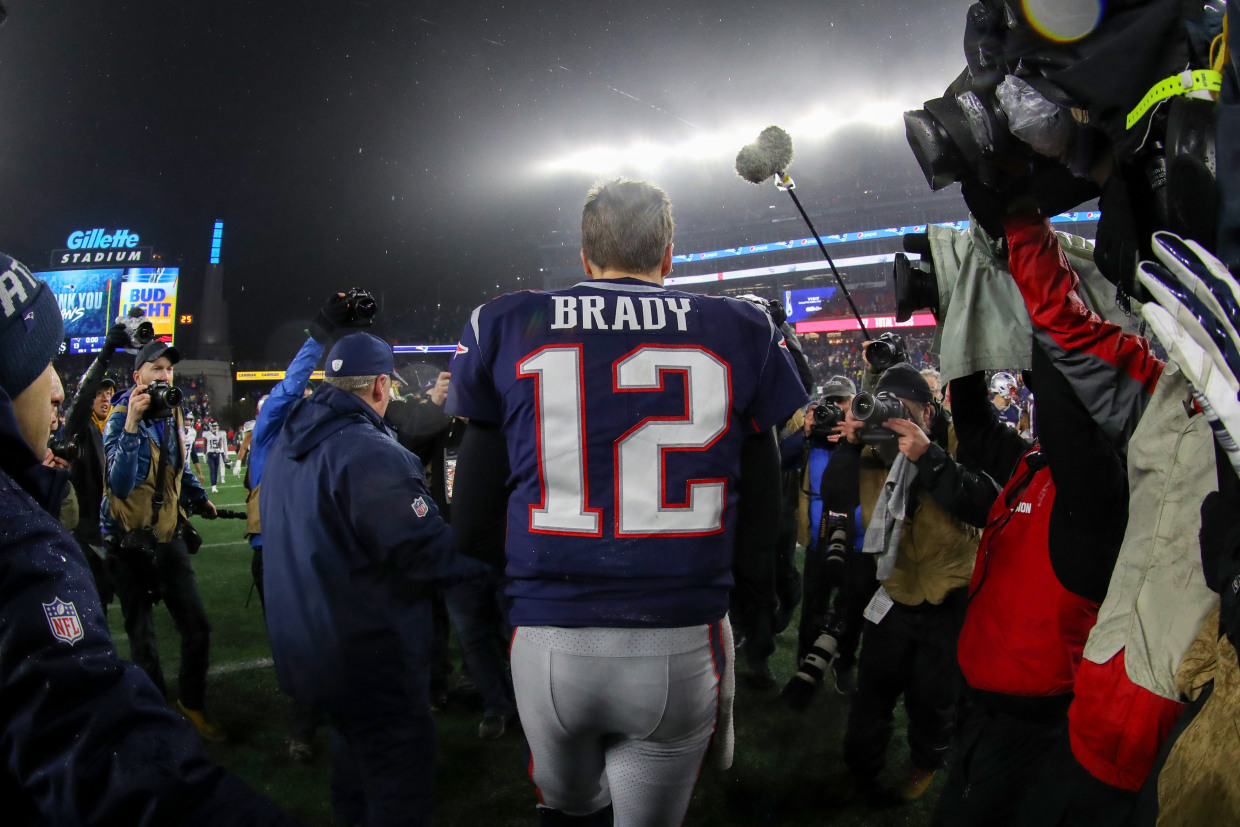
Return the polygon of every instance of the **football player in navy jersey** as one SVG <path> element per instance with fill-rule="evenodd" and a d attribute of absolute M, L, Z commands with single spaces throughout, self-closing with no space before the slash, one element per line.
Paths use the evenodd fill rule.
<path fill-rule="evenodd" d="M 672 264 L 672 207 L 663 191 L 647 183 L 617 180 L 590 190 L 583 212 L 581 257 L 588 279 L 568 289 L 508 294 L 476 309 L 464 329 L 453 364 L 447 411 L 469 421 L 458 458 L 453 509 L 459 550 L 505 568 L 514 635 L 510 657 L 518 708 L 529 746 L 543 824 L 680 825 L 702 762 L 718 726 L 720 761 L 730 762 L 731 634 L 727 619 L 734 550 L 739 568 L 771 579 L 780 504 L 779 461 L 773 428 L 808 400 L 781 335 L 768 313 L 750 302 L 671 291 L 661 286 Z"/>

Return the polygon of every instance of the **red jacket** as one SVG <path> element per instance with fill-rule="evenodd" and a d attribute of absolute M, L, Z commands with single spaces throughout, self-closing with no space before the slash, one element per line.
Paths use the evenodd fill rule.
<path fill-rule="evenodd" d="M 1101 319 L 1086 308 L 1075 291 L 1079 280 L 1068 265 L 1046 218 L 1012 216 L 1006 222 L 1009 250 L 1009 267 L 1029 310 L 1036 339 L 1071 383 L 1095 420 L 1117 444 L 1124 444 L 1136 426 L 1163 369 L 1163 363 L 1152 355 L 1147 341 Z M 1134 791 L 1141 787 L 1182 706 L 1136 685 L 1127 678 L 1123 650 L 1104 665 L 1083 661 L 1075 683 L 1075 699 L 1069 711 L 1069 733 L 1074 756 L 1093 776 L 1110 785 Z"/>
<path fill-rule="evenodd" d="M 1008 695 L 1042 697 L 1072 693 L 1086 639 L 1097 618 L 1099 603 L 1068 591 L 1054 573 L 1049 552 L 1049 523 L 1056 490 L 1049 468 L 1030 469 L 1026 453 L 993 506 L 980 545 L 970 588 L 970 602 L 958 641 L 958 660 L 970 688 Z"/>

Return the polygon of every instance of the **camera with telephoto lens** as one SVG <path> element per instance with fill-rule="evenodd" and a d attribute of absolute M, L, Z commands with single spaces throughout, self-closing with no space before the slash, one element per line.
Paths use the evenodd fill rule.
<path fill-rule="evenodd" d="M 154 380 L 147 387 L 145 392 L 150 395 L 150 403 L 143 414 L 143 418 L 153 420 L 172 418 L 176 409 L 180 406 L 183 396 L 182 391 L 174 385 L 162 380 Z"/>
<path fill-rule="evenodd" d="M 865 357 L 873 371 L 881 373 L 893 365 L 907 360 L 907 355 L 903 341 L 897 334 L 890 331 L 882 334 L 867 345 L 865 351 Z"/>
<path fill-rule="evenodd" d="M 373 322 L 373 318 L 377 311 L 377 303 L 372 294 L 359 288 L 351 288 L 346 292 L 343 300 L 347 306 L 348 316 L 347 324 L 356 327 L 370 326 Z"/>
<path fill-rule="evenodd" d="M 845 420 L 845 413 L 836 403 L 823 399 L 812 411 L 813 420 L 808 437 L 817 443 L 830 444 L 830 438 L 834 433 L 834 429 Z"/>
<path fill-rule="evenodd" d="M 833 512 L 824 512 L 821 524 L 819 541 L 826 550 L 824 561 L 824 579 L 829 582 L 842 583 L 844 570 L 846 565 L 847 533 L 849 515 Z"/>
<path fill-rule="evenodd" d="M 853 417 L 865 423 L 859 435 L 864 444 L 879 444 L 897 440 L 899 435 L 895 432 L 883 427 L 883 423 L 890 419 L 907 419 L 909 415 L 904 403 L 889 391 L 882 391 L 877 394 L 861 392 L 853 400 L 852 409 Z"/>
<path fill-rule="evenodd" d="M 839 641 L 844 631 L 843 621 L 833 612 L 829 612 L 819 634 L 811 646 L 809 651 L 799 665 L 797 671 L 781 691 L 781 697 L 790 708 L 797 712 L 804 712 L 821 684 L 829 667 L 839 653 Z"/>

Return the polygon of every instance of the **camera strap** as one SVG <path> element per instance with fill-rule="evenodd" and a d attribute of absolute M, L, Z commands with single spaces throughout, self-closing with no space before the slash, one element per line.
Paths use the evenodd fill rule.
<path fill-rule="evenodd" d="M 164 434 L 159 441 L 159 458 L 157 464 L 155 483 L 155 490 L 152 500 L 152 507 L 151 528 L 158 528 L 159 515 L 163 505 L 164 497 L 164 482 L 169 462 L 168 461 L 169 448 L 167 444 L 167 432 L 170 427 L 175 427 L 175 420 L 171 420 L 164 426 Z"/>

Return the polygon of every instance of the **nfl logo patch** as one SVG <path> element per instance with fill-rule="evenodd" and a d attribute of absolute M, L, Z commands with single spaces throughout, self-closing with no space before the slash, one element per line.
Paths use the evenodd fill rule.
<path fill-rule="evenodd" d="M 75 606 L 72 602 L 65 602 L 57 598 L 51 603 L 42 604 L 52 632 L 54 637 L 71 645 L 83 638 L 84 634 Z"/>
<path fill-rule="evenodd" d="M 412 503 L 412 507 L 416 515 L 420 518 L 424 518 L 429 512 L 429 508 L 422 497 L 420 496 Z"/>

